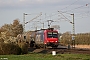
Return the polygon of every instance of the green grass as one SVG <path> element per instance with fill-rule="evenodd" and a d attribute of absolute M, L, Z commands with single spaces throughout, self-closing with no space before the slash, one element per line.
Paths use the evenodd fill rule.
<path fill-rule="evenodd" d="M 0 59 L 1 60 L 3 60 L 1 58 L 8 58 L 8 60 L 90 60 L 90 55 L 88 54 L 57 54 L 56 56 L 52 56 L 52 54 L 45 54 L 33 53 L 29 53 L 31 54 L 19 55 L 0 55 Z"/>

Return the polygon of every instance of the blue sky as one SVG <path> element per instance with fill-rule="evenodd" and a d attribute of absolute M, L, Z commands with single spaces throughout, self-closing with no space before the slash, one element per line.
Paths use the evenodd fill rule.
<path fill-rule="evenodd" d="M 67 31 L 71 31 L 72 33 L 72 24 L 69 23 L 69 21 L 72 21 L 72 16 L 70 14 L 74 13 L 75 15 L 74 14 L 75 22 L 75 33 L 85 33 L 90 32 L 90 27 L 89 29 L 90 23 L 90 0 L 0 0 L 0 26 L 4 25 L 5 24 L 9 24 L 13 22 L 13 20 L 18 19 L 19 19 L 22 24 L 23 22 L 23 13 L 31 14 L 26 16 L 25 15 L 25 20 L 27 21 L 31 20 L 42 12 L 42 15 L 39 17 L 35 19 L 31 22 L 25 25 L 27 26 L 25 26 L 26 28 L 24 29 L 29 30 L 35 30 L 36 25 L 38 29 L 42 28 L 42 24 L 41 24 L 38 22 L 34 22 L 36 21 L 40 21 L 42 23 L 44 22 L 44 27 L 46 28 L 48 27 L 47 20 L 52 20 L 57 22 L 54 22 L 50 25 L 59 25 L 60 27 L 60 32 L 63 33 Z M 59 10 L 60 12 L 60 13 L 58 12 Z"/>

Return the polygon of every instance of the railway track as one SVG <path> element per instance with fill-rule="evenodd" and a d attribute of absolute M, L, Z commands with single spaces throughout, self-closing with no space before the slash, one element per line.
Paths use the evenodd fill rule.
<path fill-rule="evenodd" d="M 67 53 L 72 54 L 70 53 L 78 54 L 76 53 L 85 54 L 90 54 L 90 50 L 86 49 L 75 49 L 77 48 L 73 49 L 67 49 L 67 47 L 65 46 L 60 46 L 57 48 L 53 48 L 49 47 L 45 49 L 41 48 L 39 49 L 33 48 L 29 48 L 29 52 L 37 53 L 50 54 L 53 52 L 51 51 L 56 51 L 57 54 L 63 54 Z"/>

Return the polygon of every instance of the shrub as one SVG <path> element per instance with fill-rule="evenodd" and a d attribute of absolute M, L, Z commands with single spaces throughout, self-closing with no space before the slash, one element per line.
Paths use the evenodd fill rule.
<path fill-rule="evenodd" d="M 25 43 L 25 42 L 22 42 L 18 43 L 18 44 L 21 49 L 22 54 L 27 54 L 28 52 L 28 44 Z"/>
<path fill-rule="evenodd" d="M 10 43 L 4 43 L 0 44 L 0 55 L 3 55 L 14 54 L 16 55 L 21 54 L 21 49 L 18 45 Z"/>

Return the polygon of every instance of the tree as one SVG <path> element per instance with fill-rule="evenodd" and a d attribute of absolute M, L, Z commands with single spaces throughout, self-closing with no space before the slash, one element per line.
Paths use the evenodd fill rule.
<path fill-rule="evenodd" d="M 22 34 L 23 30 L 23 26 L 24 25 L 20 24 L 18 19 L 14 20 L 14 21 L 12 25 L 12 29 L 13 35 L 15 38 L 18 34 Z"/>
<path fill-rule="evenodd" d="M 13 22 L 13 26 L 16 26 L 20 24 L 18 19 L 15 19 Z"/>
<path fill-rule="evenodd" d="M 15 38 L 18 34 L 22 34 L 23 30 L 23 28 L 22 24 L 20 24 L 14 27 L 13 25 L 13 32 L 12 30 L 13 34 L 13 35 Z"/>
<path fill-rule="evenodd" d="M 0 29 L 0 32 L 7 32 L 7 36 L 11 36 L 15 37 L 19 34 L 22 34 L 23 30 L 23 25 L 21 24 L 20 23 L 18 19 L 15 19 L 13 22 L 13 24 L 7 24 L 3 25 Z"/>

